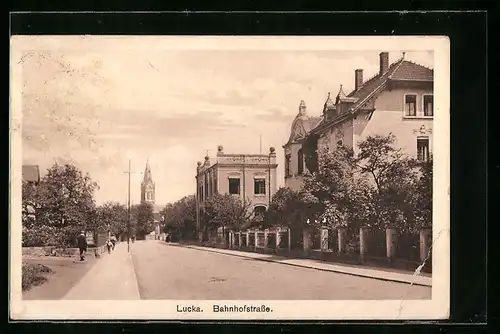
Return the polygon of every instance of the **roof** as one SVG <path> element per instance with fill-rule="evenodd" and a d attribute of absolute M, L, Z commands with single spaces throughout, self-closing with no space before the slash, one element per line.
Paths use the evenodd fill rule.
<path fill-rule="evenodd" d="M 426 67 L 404 59 L 405 58 L 400 58 L 399 60 L 391 64 L 386 72 L 381 74 L 379 73 L 363 83 L 358 89 L 353 91 L 347 95 L 347 99 L 342 99 L 353 103 L 347 112 L 354 113 L 360 109 L 373 97 L 379 94 L 386 86 L 389 81 L 420 81 L 433 82 L 433 70 Z M 314 130 L 321 128 L 323 128 L 344 118 L 345 114 L 340 114 L 339 116 L 331 120 L 319 122 Z"/>
<path fill-rule="evenodd" d="M 36 165 L 23 165 L 22 168 L 22 175 L 23 181 L 32 182 L 39 182 L 40 178 L 39 167 Z"/>
<path fill-rule="evenodd" d="M 287 144 L 292 142 L 298 140 L 305 138 L 305 136 L 321 122 L 322 117 L 313 117 L 305 115 L 300 115 L 299 113 L 296 117 L 292 125 L 290 136 Z"/>
<path fill-rule="evenodd" d="M 433 81 L 433 70 L 418 64 L 414 63 L 410 61 L 404 60 L 394 73 L 390 77 L 389 79 L 394 80 L 403 80 L 424 81 Z"/>
<path fill-rule="evenodd" d="M 346 96 L 349 97 L 356 98 L 358 99 L 349 110 L 354 112 L 365 104 L 369 98 L 378 93 L 384 88 L 386 83 L 390 80 L 399 81 L 399 80 L 418 81 L 433 81 L 433 70 L 423 66 L 401 58 L 389 66 L 389 68 L 385 73 L 376 75 L 364 83 L 362 85 L 358 90 L 354 90 Z"/>
<path fill-rule="evenodd" d="M 163 208 L 162 206 L 155 204 L 152 205 L 153 209 L 153 213 L 159 213 Z"/>

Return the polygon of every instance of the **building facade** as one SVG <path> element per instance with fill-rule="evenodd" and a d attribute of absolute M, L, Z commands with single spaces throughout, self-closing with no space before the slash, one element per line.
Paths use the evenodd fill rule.
<path fill-rule="evenodd" d="M 285 186 L 298 190 L 302 185 L 302 177 L 306 170 L 302 150 L 305 139 L 315 137 L 318 150 L 324 148 L 334 149 L 338 145 L 345 145 L 357 151 L 357 143 L 372 135 L 388 135 L 392 133 L 396 138 L 396 145 L 409 155 L 421 160 L 427 160 L 432 152 L 433 109 L 433 70 L 405 59 L 405 55 L 390 65 L 388 51 L 379 54 L 379 72 L 364 82 L 362 69 L 355 69 L 354 74 L 355 90 L 345 95 L 342 84 L 334 101 L 328 93 L 320 118 L 307 116 L 304 100 L 300 102 L 299 111 L 292 125 L 289 141 L 283 146 L 285 154 Z"/>
<path fill-rule="evenodd" d="M 153 209 L 153 213 L 155 226 L 155 234 L 158 235 L 163 232 L 161 227 L 162 221 L 160 213 L 160 207 L 156 205 L 155 200 L 155 182 L 153 181 L 151 169 L 149 162 L 147 160 L 142 182 L 141 183 L 141 203 L 147 203 L 151 205 Z"/>
<path fill-rule="evenodd" d="M 251 202 L 250 209 L 256 214 L 266 211 L 268 207 L 273 194 L 277 191 L 277 168 L 275 148 L 271 147 L 268 155 L 262 154 L 224 154 L 222 146 L 219 145 L 215 163 L 211 163 L 209 155 L 205 157 L 204 163 L 198 162 L 196 173 L 196 179 L 197 189 L 196 193 L 197 205 L 197 225 L 199 230 L 205 201 L 215 194 L 231 194 L 238 197 L 244 202 Z"/>

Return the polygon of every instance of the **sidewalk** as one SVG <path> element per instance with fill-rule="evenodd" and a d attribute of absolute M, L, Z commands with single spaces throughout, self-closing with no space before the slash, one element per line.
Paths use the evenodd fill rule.
<path fill-rule="evenodd" d="M 103 257 L 97 260 L 97 262 L 86 274 L 62 299 L 67 300 L 139 300 L 140 296 L 136 277 L 131 256 L 128 252 L 126 243 L 119 243 L 111 254 L 103 254 Z"/>
<path fill-rule="evenodd" d="M 293 259 L 285 257 L 273 255 L 258 253 L 224 249 L 181 244 L 179 243 L 171 243 L 171 245 L 206 251 L 258 260 L 313 269 L 357 276 L 402 283 L 431 287 L 432 285 L 432 277 L 400 273 L 353 266 L 346 266 L 339 264 L 335 264 L 309 259 Z"/>

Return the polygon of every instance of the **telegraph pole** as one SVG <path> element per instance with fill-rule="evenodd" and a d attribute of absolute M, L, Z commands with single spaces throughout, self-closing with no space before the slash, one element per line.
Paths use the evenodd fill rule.
<path fill-rule="evenodd" d="M 131 159 L 129 159 L 129 166 L 128 171 L 124 172 L 128 174 L 128 194 L 127 213 L 127 247 L 129 253 L 130 251 L 130 241 L 131 235 L 130 237 L 131 229 L 131 221 L 130 217 L 131 211 L 130 201 L 131 175 Z"/>

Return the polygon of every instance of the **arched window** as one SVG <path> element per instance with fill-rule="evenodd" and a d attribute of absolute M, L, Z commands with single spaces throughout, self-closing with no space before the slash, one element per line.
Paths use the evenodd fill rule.
<path fill-rule="evenodd" d="M 264 206 L 259 205 L 254 207 L 254 213 L 255 217 L 259 217 L 260 215 L 260 218 L 264 218 L 264 215 L 266 211 L 267 210 L 265 206 Z"/>
<path fill-rule="evenodd" d="M 304 166 L 304 158 L 302 149 L 299 149 L 298 154 L 298 175 L 303 174 Z"/>

